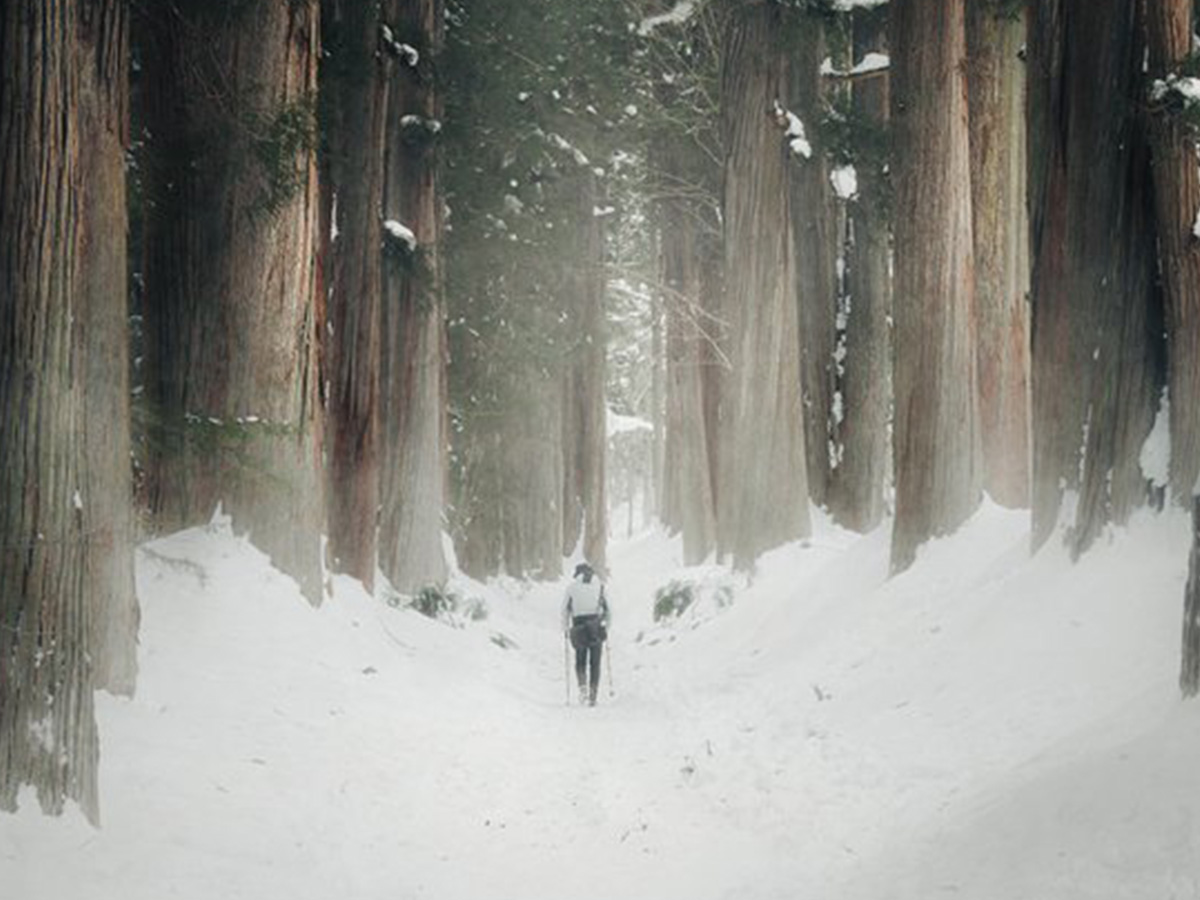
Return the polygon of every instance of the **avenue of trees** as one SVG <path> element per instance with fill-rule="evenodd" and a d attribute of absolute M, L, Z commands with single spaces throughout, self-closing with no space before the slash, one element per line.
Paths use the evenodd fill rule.
<path fill-rule="evenodd" d="M 1147 502 L 1192 508 L 1198 537 L 1185 602 L 1181 689 L 1200 691 L 1200 177 L 1197 166 L 1200 95 L 1191 0 L 358 0 L 1 0 L 0 18 L 0 809 L 12 810 L 27 783 L 50 813 L 72 800 L 99 821 L 94 690 L 135 691 L 138 615 L 133 574 L 136 542 L 226 515 L 318 604 L 325 570 L 347 574 L 392 597 L 443 588 L 452 560 L 470 574 L 558 578 L 572 553 L 605 570 L 609 516 L 618 499 L 680 534 L 688 564 L 715 557 L 750 571 L 762 552 L 809 535 L 811 503 L 856 532 L 892 523 L 892 572 L 904 572 L 927 540 L 954 532 L 984 500 L 1030 510 L 1033 551 L 1056 538 L 1076 557 Z M 609 454 L 612 413 L 649 423 L 645 454 Z M 1169 428 L 1169 466 L 1149 472 L 1143 451 L 1157 420 Z"/>

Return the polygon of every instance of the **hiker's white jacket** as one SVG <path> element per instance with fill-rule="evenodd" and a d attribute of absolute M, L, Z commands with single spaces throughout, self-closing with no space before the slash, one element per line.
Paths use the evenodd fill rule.
<path fill-rule="evenodd" d="M 581 575 L 573 580 L 566 590 L 562 607 L 562 622 L 564 631 L 570 628 L 572 618 L 576 616 L 600 615 L 607 624 L 609 613 L 607 601 L 603 594 L 603 585 L 599 576 L 593 575 L 590 582 L 584 582 Z"/>

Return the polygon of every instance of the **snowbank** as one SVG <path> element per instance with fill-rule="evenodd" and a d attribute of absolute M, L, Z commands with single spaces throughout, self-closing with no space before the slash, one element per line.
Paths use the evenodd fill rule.
<path fill-rule="evenodd" d="M 1200 741 L 1200 705 L 1179 702 L 1175 682 L 1189 524 L 1182 514 L 1138 518 L 1074 566 L 1054 547 L 1028 559 L 1026 515 L 988 506 L 957 536 L 926 546 L 912 570 L 888 580 L 886 532 L 859 538 L 821 522 L 813 539 L 768 553 L 748 577 L 714 566 L 683 568 L 678 541 L 652 531 L 614 547 L 612 681 L 594 710 L 566 704 L 565 655 L 557 619 L 561 586 L 455 578 L 454 591 L 487 608 L 487 618 L 453 626 L 376 602 L 353 581 L 334 578 L 326 604 L 314 611 L 259 552 L 221 526 L 187 531 L 143 547 L 137 564 L 143 614 L 140 691 L 132 701 L 100 696 L 103 828 L 92 831 L 78 814 L 44 819 L 29 792 L 18 815 L 0 815 L 0 880 L 3 896 L 23 900 L 209 898 L 521 898 L 823 898 L 1150 898 L 1200 897 L 1200 781 L 1193 770 Z M 654 593 L 674 580 L 732 597 L 666 623 L 652 621 Z"/>

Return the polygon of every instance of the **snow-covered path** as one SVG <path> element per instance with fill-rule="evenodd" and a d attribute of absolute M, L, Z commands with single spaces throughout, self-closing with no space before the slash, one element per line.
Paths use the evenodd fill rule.
<path fill-rule="evenodd" d="M 930 546 L 910 574 L 887 580 L 885 533 L 861 539 L 825 527 L 813 541 L 767 555 L 750 581 L 714 567 L 682 570 L 674 543 L 652 533 L 614 547 L 613 697 L 605 680 L 596 709 L 566 704 L 558 585 L 457 582 L 456 591 L 487 602 L 489 618 L 457 628 L 379 604 L 346 579 L 317 611 L 251 547 L 220 528 L 188 531 L 143 548 L 138 564 L 144 612 L 140 691 L 133 701 L 100 697 L 104 828 L 92 831 L 73 810 L 62 820 L 43 819 L 29 794 L 18 816 L 0 816 L 0 896 L 17 900 L 416 899 L 718 900 L 927 898 L 941 893 L 974 898 L 1194 900 L 1200 896 L 1199 706 L 1177 701 L 1174 683 L 1187 528 L 1184 517 L 1146 519 L 1074 568 L 1053 552 L 1027 560 L 1023 517 L 988 507 L 959 537 Z M 670 628 L 651 623 L 652 593 L 675 577 L 733 598 L 727 608 L 703 602 Z"/>

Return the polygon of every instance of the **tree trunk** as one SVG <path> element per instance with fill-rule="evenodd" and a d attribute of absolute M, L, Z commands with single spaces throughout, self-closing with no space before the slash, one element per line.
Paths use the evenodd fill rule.
<path fill-rule="evenodd" d="M 781 32 L 782 10 L 773 4 L 738 4 L 731 12 L 723 49 L 721 99 L 725 159 L 723 201 L 726 314 L 730 327 L 729 350 L 731 367 L 722 404 L 719 507 L 719 540 L 722 552 L 732 554 L 735 565 L 746 570 L 762 552 L 810 533 L 803 413 L 800 394 L 799 332 L 797 319 L 786 148 L 784 137 L 774 121 L 774 103 L 787 104 L 788 70 Z"/>
<path fill-rule="evenodd" d="M 444 102 L 437 81 L 437 67 L 444 40 L 444 0 L 389 0 L 384 16 L 398 40 L 418 50 L 416 65 L 399 60 L 388 104 L 385 174 L 385 219 L 403 224 L 415 236 L 415 249 L 390 240 L 384 282 L 383 353 L 385 449 L 379 560 L 384 573 L 396 590 L 409 595 L 427 586 L 444 584 L 448 572 L 442 545 L 446 469 L 445 410 L 446 357 L 443 307 L 442 208 L 439 136 Z"/>
<path fill-rule="evenodd" d="M 1137 110 L 1143 53 L 1136 21 L 1136 0 L 1049 0 L 1034 6 L 1030 32 L 1030 172 L 1033 328 L 1032 365 L 1033 411 L 1033 547 L 1038 549 L 1056 529 L 1068 490 L 1079 497 L 1068 541 L 1073 556 L 1084 552 L 1108 521 L 1122 522 L 1146 495 L 1138 457 L 1157 407 L 1162 321 L 1153 286 L 1154 244 L 1146 147 Z"/>
<path fill-rule="evenodd" d="M 81 480 L 84 526 L 90 537 L 86 545 L 86 582 L 94 595 L 93 672 L 96 686 L 120 695 L 132 695 L 136 684 L 139 611 L 134 581 L 133 524 L 130 412 L 128 277 L 125 157 L 129 136 L 129 8 L 123 0 L 84 4 L 80 93 L 80 143 L 88 150 L 80 155 L 79 209 L 81 233 L 79 289 L 81 293 L 77 335 L 87 372 L 84 429 L 87 466 Z"/>
<path fill-rule="evenodd" d="M 686 201 L 671 196 L 660 203 L 662 279 L 666 292 L 667 323 L 666 422 L 666 456 L 664 521 L 682 534 L 685 565 L 698 565 L 715 549 L 716 531 L 704 410 L 703 352 L 713 331 L 702 310 L 700 294 L 700 269 L 697 212 L 687 208 Z"/>
<path fill-rule="evenodd" d="M 897 0 L 890 10 L 891 100 L 896 190 L 895 247 L 895 444 L 896 509 L 891 566 L 894 573 L 912 564 L 918 547 L 929 538 L 953 532 L 979 504 L 981 475 L 974 315 L 970 180 L 965 51 L 964 0 Z"/>
<path fill-rule="evenodd" d="M 829 503 L 835 519 L 845 527 L 864 533 L 879 525 L 884 513 L 884 489 L 887 479 L 890 446 L 889 423 L 891 404 L 891 334 L 892 295 L 889 227 L 884 208 L 887 177 L 882 161 L 873 162 L 869 156 L 857 165 L 858 199 L 851 202 L 849 212 L 843 328 L 845 345 L 839 386 L 842 414 L 836 433 L 839 461 L 833 472 Z M 881 76 L 855 82 L 852 87 L 853 115 L 883 133 L 888 119 L 889 77 Z M 886 52 L 886 10 L 865 10 L 854 14 L 854 57 L 861 60 L 869 52 Z"/>
<path fill-rule="evenodd" d="M 22 784 L 33 784 L 44 812 L 61 813 L 67 799 L 76 801 L 93 823 L 98 823 L 98 739 L 93 710 L 93 623 L 96 599 L 85 579 L 91 557 L 88 505 L 108 498 L 83 496 L 104 474 L 92 470 L 85 455 L 90 437 L 83 408 L 91 359 L 81 359 L 81 344 L 75 333 L 86 312 L 81 304 L 100 300 L 99 290 L 83 290 L 82 278 L 100 265 L 101 252 L 86 247 L 94 217 L 80 209 L 84 137 L 94 137 L 81 120 L 105 115 L 101 108 L 81 113 L 81 102 L 97 103 L 93 80 L 95 36 L 89 29 L 98 22 L 114 23 L 115 9 L 107 5 L 84 12 L 84 5 L 66 0 L 11 1 L 0 6 L 0 265 L 0 457 L 0 724 L 0 809 L 14 811 Z"/>
<path fill-rule="evenodd" d="M 1150 112 L 1151 151 L 1160 266 L 1166 313 L 1171 446 L 1169 476 L 1171 492 L 1177 503 L 1187 505 L 1196 493 L 1200 476 L 1200 241 L 1194 231 L 1200 200 L 1200 176 L 1196 161 L 1197 143 L 1180 116 L 1178 98 L 1168 98 Z M 1151 79 L 1162 79 L 1176 70 L 1192 51 L 1192 7 L 1188 0 L 1145 0 Z"/>
<path fill-rule="evenodd" d="M 1200 691 L 1200 496 L 1193 496 L 1192 501 L 1192 520 L 1193 540 L 1189 557 L 1188 576 L 1185 589 L 1185 606 L 1182 627 L 1182 655 L 1180 675 L 1180 687 L 1185 698 L 1195 697 Z"/>
<path fill-rule="evenodd" d="M 325 0 L 323 7 L 325 42 L 322 107 L 326 114 L 332 213 L 337 236 L 333 242 L 329 302 L 331 333 L 329 340 L 329 553 L 333 568 L 360 580 L 372 591 L 377 561 L 377 511 L 379 504 L 379 430 L 382 204 L 387 75 L 381 52 L 381 24 L 379 4 L 348 0 Z"/>
<path fill-rule="evenodd" d="M 594 174 L 582 167 L 576 177 L 581 181 L 575 223 L 577 246 L 566 282 L 571 299 L 569 314 L 575 326 L 576 344 L 568 360 L 563 418 L 564 452 L 564 555 L 570 555 L 579 540 L 584 558 L 601 573 L 606 571 L 607 513 L 605 466 L 607 442 L 607 408 L 605 396 L 605 365 L 606 347 L 604 293 L 605 288 L 603 235 L 599 218 L 592 213 L 599 201 Z"/>
<path fill-rule="evenodd" d="M 822 117 L 822 77 L 820 69 L 827 52 L 823 24 L 817 16 L 805 16 L 799 24 L 798 36 L 791 60 L 792 77 L 789 105 L 804 123 L 813 154 L 809 158 L 793 157 L 790 168 L 792 230 L 795 241 L 796 292 L 799 312 L 807 478 L 810 499 L 819 506 L 828 504 L 833 463 L 830 452 L 834 415 L 835 349 L 837 300 L 838 215 L 831 187 L 828 158 L 820 141 L 819 125 Z"/>
<path fill-rule="evenodd" d="M 319 603 L 322 505 L 317 367 L 320 324 L 314 289 L 318 210 L 314 116 L 319 39 L 317 0 L 265 0 L 251 4 L 185 7 L 150 5 L 144 65 L 148 130 L 153 140 L 146 236 L 146 305 L 148 385 L 157 413 L 150 491 L 160 528 L 183 527 L 205 521 L 219 504 L 281 570 L 295 577 L 308 600 Z"/>
<path fill-rule="evenodd" d="M 995 502 L 1016 508 L 1029 506 L 1030 431 L 1029 408 L 1029 264 L 1025 161 L 1025 67 L 1019 56 L 1025 41 L 1025 20 L 1002 11 L 994 0 L 969 0 L 967 8 L 968 94 L 970 113 L 972 224 L 974 241 L 976 318 L 978 325 L 979 398 L 985 487 Z"/>
<path fill-rule="evenodd" d="M 664 467 L 665 439 L 665 378 L 666 360 L 663 320 L 663 304 L 660 296 L 656 294 L 651 298 L 650 323 L 651 349 L 650 353 L 652 364 L 650 394 L 652 434 L 651 449 L 651 489 L 646 494 L 645 518 L 647 522 L 664 519 L 663 506 L 667 491 Z"/>

